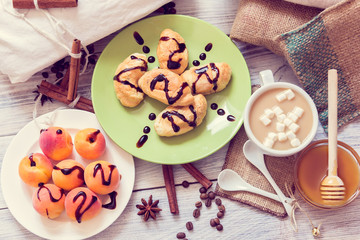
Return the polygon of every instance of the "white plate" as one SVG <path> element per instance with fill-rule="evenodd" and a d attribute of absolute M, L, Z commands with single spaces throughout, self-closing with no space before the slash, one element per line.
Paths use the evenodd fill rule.
<path fill-rule="evenodd" d="M 115 144 L 106 135 L 97 120 L 94 114 L 84 111 L 70 109 L 66 109 L 46 114 L 37 118 L 37 121 L 32 121 L 19 131 L 10 144 L 3 160 L 1 175 L 1 185 L 5 201 L 12 214 L 18 222 L 31 232 L 43 238 L 58 239 L 79 239 L 91 237 L 105 229 L 109 226 L 121 215 L 129 200 L 134 186 L 135 172 L 133 157 Z M 112 210 L 103 208 L 98 216 L 90 220 L 79 223 L 71 220 L 67 217 L 65 212 L 58 218 L 51 220 L 38 214 L 32 206 L 32 194 L 37 188 L 26 185 L 21 179 L 18 174 L 18 165 L 22 158 L 31 153 L 41 152 L 38 143 L 40 130 L 36 123 L 40 124 L 41 128 L 49 127 L 49 120 L 52 126 L 59 126 L 67 129 L 73 138 L 78 130 L 91 127 L 101 130 L 105 137 L 107 145 L 106 152 L 100 159 L 109 161 L 117 166 L 122 177 L 118 190 L 116 209 Z M 80 162 L 85 166 L 92 161 L 82 159 L 76 152 L 74 148 L 71 158 Z M 101 200 L 108 202 L 109 196 L 101 196 Z"/>

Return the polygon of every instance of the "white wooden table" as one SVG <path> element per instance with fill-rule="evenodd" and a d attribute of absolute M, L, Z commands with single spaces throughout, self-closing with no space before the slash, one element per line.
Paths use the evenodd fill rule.
<path fill-rule="evenodd" d="M 224 227 L 223 231 L 218 231 L 210 226 L 209 220 L 216 215 L 217 209 L 215 203 L 208 209 L 204 206 L 198 219 L 193 218 L 194 203 L 200 199 L 198 190 L 201 186 L 191 175 L 180 166 L 174 166 L 174 175 L 176 183 L 176 191 L 180 212 L 179 216 L 170 213 L 162 172 L 161 165 L 151 163 L 135 158 L 136 175 L 135 184 L 132 196 L 126 208 L 120 217 L 107 229 L 93 237 L 93 239 L 176 239 L 177 232 L 185 232 L 188 239 L 312 239 L 311 227 L 304 213 L 297 211 L 298 232 L 294 232 L 290 224 L 289 218 L 279 218 L 247 205 L 221 198 L 226 208 L 226 213 L 221 222 Z M 32 113 L 34 105 L 34 96 L 32 92 L 43 78 L 40 71 L 28 81 L 24 83 L 12 85 L 4 76 L 0 76 L 0 111 L 1 121 L 0 144 L 0 161 L 2 161 L 9 143 L 21 128 L 32 119 Z M 359 198 L 345 208 L 334 211 L 321 210 L 310 206 L 300 199 L 300 204 L 307 212 L 315 225 L 322 223 L 320 239 L 360 239 L 360 200 Z M 228 35 L 234 20 L 239 0 L 177 0 L 176 5 L 177 13 L 192 16 L 210 22 Z M 237 46 L 244 56 L 248 66 L 253 84 L 258 82 L 258 73 L 263 70 L 270 69 L 274 72 L 276 80 L 298 83 L 296 77 L 284 58 L 276 55 L 264 48 L 238 42 Z M 1 193 L 0 198 L 0 239 L 37 239 L 39 238 L 24 228 L 14 219 L 7 207 Z M 218 175 L 224 162 L 228 146 L 226 144 L 222 149 L 210 156 L 198 161 L 193 164 L 214 183 L 212 189 L 214 189 Z M 163 209 L 156 221 L 151 219 L 145 223 L 137 213 L 136 204 L 140 203 L 141 197 L 146 199 L 152 194 L 153 198 L 160 200 L 159 207 Z M 339 139 L 349 144 L 359 152 L 360 119 L 341 129 L 339 133 Z M 89 67 L 87 74 L 81 76 L 79 86 L 79 93 L 83 96 L 90 98 L 90 86 L 93 67 Z M 64 105 L 56 101 L 52 103 L 46 103 L 39 111 L 39 116 Z M 100 52 L 115 35 L 115 33 L 95 43 L 95 52 Z M 187 221 L 192 221 L 195 229 L 187 232 L 185 225 Z M 320 126 L 316 138 L 320 139 L 326 137 Z M 185 188 L 180 184 L 185 180 L 190 181 L 190 187 Z M 50 72 L 49 68 L 44 70 Z M 301 197 L 296 194 L 297 199 Z"/>

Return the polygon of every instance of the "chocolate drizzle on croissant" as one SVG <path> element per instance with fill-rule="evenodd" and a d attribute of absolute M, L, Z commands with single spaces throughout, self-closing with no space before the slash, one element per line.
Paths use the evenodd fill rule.
<path fill-rule="evenodd" d="M 182 59 L 181 57 L 177 62 L 172 60 L 172 57 L 177 53 L 183 53 L 186 48 L 186 47 L 185 43 L 179 43 L 175 38 L 171 38 L 166 36 L 160 38 L 160 41 L 166 41 L 173 40 L 177 43 L 178 47 L 178 50 L 176 50 L 170 53 L 169 58 L 169 59 L 167 62 L 167 68 L 170 69 L 179 69 L 181 66 L 180 62 Z"/>
<path fill-rule="evenodd" d="M 159 74 L 151 81 L 150 86 L 151 91 L 153 91 L 155 88 L 157 83 L 160 82 L 164 81 L 165 85 L 164 90 L 167 100 L 170 105 L 175 103 L 183 94 L 184 88 L 185 88 L 189 85 L 188 84 L 187 82 L 183 82 L 179 89 L 177 93 L 174 97 L 171 97 L 169 94 L 169 81 L 164 74 Z"/>
<path fill-rule="evenodd" d="M 193 94 L 196 94 L 196 84 L 202 76 L 203 75 L 205 75 L 207 79 L 210 84 L 213 84 L 213 90 L 216 91 L 218 87 L 217 84 L 219 76 L 219 69 L 216 67 L 215 63 L 210 63 L 211 70 L 215 72 L 216 72 L 216 76 L 212 79 L 211 78 L 207 72 L 208 68 L 208 66 L 207 65 L 201 68 L 195 70 L 195 73 L 198 74 L 196 81 L 192 84 L 192 88 Z"/>
<path fill-rule="evenodd" d="M 173 116 L 175 116 L 177 117 L 188 124 L 191 127 L 195 128 L 196 126 L 197 113 L 196 112 L 192 104 L 191 106 L 190 104 L 189 108 L 192 113 L 194 117 L 195 118 L 191 121 L 190 121 L 183 115 L 176 111 L 167 111 L 162 114 L 162 118 L 164 119 L 166 118 L 171 122 L 174 132 L 178 132 L 180 131 L 180 127 L 179 126 L 175 124 Z"/>
<path fill-rule="evenodd" d="M 143 62 L 145 64 L 142 66 L 138 66 L 124 69 L 114 76 L 113 80 L 115 80 L 125 85 L 129 85 L 132 88 L 136 89 L 137 91 L 142 93 L 143 92 L 142 89 L 129 82 L 128 80 L 123 80 L 121 79 L 121 75 L 126 72 L 134 70 L 139 69 L 144 72 L 147 71 L 147 62 L 144 60 L 133 55 L 131 55 L 131 59 L 134 60 L 139 60 Z"/>

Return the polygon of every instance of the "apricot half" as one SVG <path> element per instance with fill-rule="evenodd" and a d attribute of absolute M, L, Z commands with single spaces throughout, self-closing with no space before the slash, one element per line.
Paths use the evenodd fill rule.
<path fill-rule="evenodd" d="M 76 151 L 80 154 L 79 155 L 86 159 L 93 160 L 99 157 L 104 153 L 106 148 L 106 144 L 104 136 L 100 131 L 100 130 L 92 128 L 85 128 L 87 129 L 80 130 L 75 136 L 75 141 L 74 139 L 75 147 Z"/>
<path fill-rule="evenodd" d="M 63 160 L 67 158 L 72 154 L 73 148 L 73 144 L 71 136 L 64 128 L 58 127 L 50 127 L 46 129 L 41 131 L 39 140 L 39 144 L 42 151 L 45 155 L 54 160 L 58 161 Z"/>
<path fill-rule="evenodd" d="M 22 180 L 27 184 L 34 187 L 37 187 L 39 183 L 46 183 L 51 179 L 53 167 L 51 162 L 44 154 L 40 153 L 33 153 L 28 156 L 24 157 L 20 162 L 18 169 L 19 175 Z"/>

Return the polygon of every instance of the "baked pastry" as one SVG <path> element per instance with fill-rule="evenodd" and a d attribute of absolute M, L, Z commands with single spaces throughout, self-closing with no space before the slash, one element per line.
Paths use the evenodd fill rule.
<path fill-rule="evenodd" d="M 156 133 L 160 136 L 164 136 L 168 137 L 180 135 L 190 131 L 196 127 L 201 124 L 206 114 L 207 107 L 207 103 L 206 99 L 203 95 L 199 94 L 194 96 L 194 102 L 187 106 L 178 107 L 174 106 L 169 106 L 159 114 L 155 120 L 154 126 Z"/>
<path fill-rule="evenodd" d="M 78 162 L 74 160 L 68 159 L 69 160 L 64 160 L 60 162 L 55 166 L 53 168 L 52 175 L 52 179 L 55 185 L 65 190 L 70 190 L 74 188 L 82 186 L 84 183 L 84 169 L 83 165 Z"/>
<path fill-rule="evenodd" d="M 184 39 L 176 32 L 170 29 L 164 29 L 160 35 L 160 38 L 157 49 L 157 55 L 159 63 L 160 68 L 164 69 L 168 69 L 172 71 L 177 74 L 182 74 L 188 65 L 188 51 L 186 47 Z"/>
<path fill-rule="evenodd" d="M 76 220 L 79 224 L 83 221 L 89 220 L 93 218 L 99 214 L 102 207 L 101 201 L 97 195 L 89 189 L 85 187 L 79 187 L 70 191 L 67 195 L 65 199 L 65 207 L 66 213 L 72 220 Z"/>
<path fill-rule="evenodd" d="M 147 72 L 141 77 L 139 81 L 139 85 L 142 90 L 146 94 L 150 97 L 160 101 L 168 105 L 180 106 L 184 106 L 188 105 L 194 101 L 194 98 L 189 87 L 187 82 L 185 82 L 181 76 L 166 69 L 154 69 Z"/>
<path fill-rule="evenodd" d="M 94 161 L 88 165 L 85 169 L 84 177 L 87 187 L 91 190 L 98 194 L 108 194 L 112 192 L 118 188 L 121 179 L 121 175 L 118 170 L 116 166 L 108 162 L 104 161 Z"/>
<path fill-rule="evenodd" d="M 33 194 L 32 199 L 32 203 L 35 210 L 40 214 L 50 219 L 57 218 L 63 212 L 65 208 L 64 204 L 65 200 L 65 191 L 53 184 L 39 184 L 39 186 Z"/>
<path fill-rule="evenodd" d="M 210 63 L 206 65 L 198 67 L 193 67 L 186 71 L 181 75 L 185 81 L 189 84 L 193 94 L 201 94 L 206 95 L 221 91 L 226 87 L 230 80 L 232 71 L 230 66 L 226 63 Z"/>
<path fill-rule="evenodd" d="M 147 59 L 145 55 L 137 53 L 133 53 L 128 57 L 121 63 L 120 63 L 115 72 L 114 81 L 114 86 L 117 98 L 118 98 L 123 106 L 130 107 L 134 107 L 138 105 L 143 99 L 144 95 L 142 91 L 138 86 L 138 81 L 141 76 L 147 71 Z"/>

